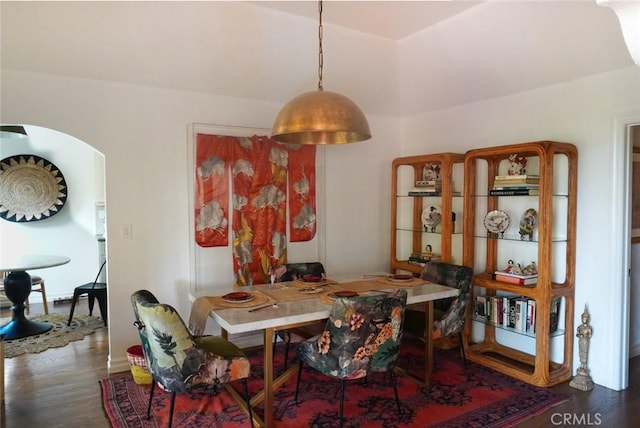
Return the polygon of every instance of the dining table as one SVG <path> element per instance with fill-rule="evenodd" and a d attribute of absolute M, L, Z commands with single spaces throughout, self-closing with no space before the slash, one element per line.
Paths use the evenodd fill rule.
<path fill-rule="evenodd" d="M 223 300 L 221 296 L 208 296 L 210 307 L 209 316 L 220 326 L 223 338 L 233 334 L 262 331 L 264 345 L 263 349 L 264 379 L 263 389 L 251 398 L 251 407 L 264 402 L 264 413 L 262 418 L 254 412 L 254 422 L 263 427 L 274 427 L 273 407 L 274 399 L 274 390 L 281 386 L 298 371 L 298 365 L 294 364 L 274 379 L 273 354 L 273 335 L 280 331 L 294 329 L 313 324 L 327 319 L 337 292 L 344 291 L 356 292 L 360 295 L 390 292 L 399 287 L 407 289 L 407 305 L 424 304 L 427 323 L 424 339 L 425 351 L 425 365 L 423 378 L 410 377 L 429 388 L 433 364 L 433 343 L 431 333 L 433 329 L 433 301 L 458 296 L 459 290 L 455 288 L 428 282 L 419 278 L 413 278 L 408 281 L 395 281 L 390 277 L 381 277 L 344 281 L 325 280 L 321 285 L 310 284 L 297 280 L 288 282 L 240 288 L 253 297 L 248 302 Z M 229 391 L 243 408 L 247 404 L 233 387 L 227 387 Z M 409 376 L 404 370 L 397 368 L 400 373 Z"/>
<path fill-rule="evenodd" d="M 24 312 L 26 308 L 25 303 L 29 296 L 32 286 L 31 277 L 27 271 L 53 267 L 63 265 L 70 262 L 70 257 L 56 255 L 4 255 L 0 256 L 0 272 L 7 273 L 3 280 L 5 294 L 12 303 L 12 320 L 0 327 L 0 334 L 7 340 L 13 340 L 44 333 L 52 328 L 53 324 L 46 322 L 41 322 L 27 319 Z"/>

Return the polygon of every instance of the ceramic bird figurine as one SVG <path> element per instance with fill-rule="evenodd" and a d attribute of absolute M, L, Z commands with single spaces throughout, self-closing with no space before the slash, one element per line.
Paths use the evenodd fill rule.
<path fill-rule="evenodd" d="M 524 240 L 525 236 L 528 236 L 529 240 L 533 240 L 533 230 L 535 225 L 537 221 L 537 213 L 535 209 L 529 207 L 523 214 L 520 220 L 519 225 L 519 232 L 521 240 Z"/>

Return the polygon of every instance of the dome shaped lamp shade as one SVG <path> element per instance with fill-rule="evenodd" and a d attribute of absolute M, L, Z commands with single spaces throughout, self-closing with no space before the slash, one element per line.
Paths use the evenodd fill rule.
<path fill-rule="evenodd" d="M 318 90 L 301 94 L 291 99 L 279 112 L 272 127 L 272 139 L 283 143 L 296 144 L 314 144 L 318 145 L 351 143 L 370 139 L 371 135 L 366 117 L 357 105 L 347 97 L 337 93 L 323 90 L 322 82 L 323 58 L 322 35 L 323 31 L 322 20 L 322 1 L 318 1 L 319 19 L 319 45 Z"/>
<path fill-rule="evenodd" d="M 318 90 L 300 94 L 289 101 L 281 110 L 274 121 L 271 138 L 279 142 L 295 144 L 341 144 L 362 141 L 371 138 L 369 125 L 365 116 L 356 104 L 347 97 L 334 92 Z"/>

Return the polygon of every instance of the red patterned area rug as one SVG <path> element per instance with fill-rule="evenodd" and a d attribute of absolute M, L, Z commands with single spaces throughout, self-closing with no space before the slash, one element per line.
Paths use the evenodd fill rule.
<path fill-rule="evenodd" d="M 359 381 L 348 382 L 345 395 L 344 427 L 394 428 L 399 427 L 510 427 L 568 400 L 567 396 L 558 394 L 547 388 L 535 387 L 472 363 L 465 368 L 458 350 L 435 350 L 435 367 L 431 389 L 426 389 L 403 377 L 397 376 L 402 413 L 398 415 L 389 375 L 377 374 L 370 376 L 366 385 Z M 307 368 L 302 375 L 299 403 L 294 404 L 295 376 L 275 393 L 274 414 L 277 427 L 338 427 L 339 403 L 338 382 Z M 103 403 L 107 415 L 114 428 L 155 427 L 168 427 L 169 394 L 156 387 L 151 418 L 147 421 L 146 416 L 150 385 L 136 385 L 128 372 L 101 380 Z M 177 395 L 173 427 L 248 427 L 247 416 L 224 389 L 215 396 L 210 390 L 200 389 L 189 394 Z M 424 365 L 422 344 L 406 340 L 403 346 L 400 364 L 413 372 Z M 263 375 L 261 349 L 248 351 L 252 364 L 252 379 L 249 384 L 250 392 L 255 394 L 260 388 Z M 283 348 L 279 345 L 276 355 L 276 373 L 283 368 Z M 256 410 L 261 417 L 263 408 L 259 406 Z M 241 391 L 241 384 L 236 382 L 236 388 Z"/>

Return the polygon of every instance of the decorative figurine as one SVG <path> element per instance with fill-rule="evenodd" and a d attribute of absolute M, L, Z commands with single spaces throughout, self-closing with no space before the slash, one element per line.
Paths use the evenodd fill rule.
<path fill-rule="evenodd" d="M 427 163 L 423 168 L 423 180 L 428 181 L 436 181 L 440 180 L 441 167 L 439 162 L 435 162 L 433 163 Z"/>
<path fill-rule="evenodd" d="M 513 154 L 508 157 L 509 162 L 508 175 L 522 175 L 526 174 L 527 158 L 518 154 Z"/>
<path fill-rule="evenodd" d="M 533 231 L 535 226 L 537 222 L 537 214 L 536 209 L 530 208 L 525 211 L 521 217 L 519 224 L 519 229 L 520 239 L 524 240 L 525 236 L 528 236 L 529 240 L 533 240 Z"/>
<path fill-rule="evenodd" d="M 538 273 L 536 264 L 533 260 L 529 265 L 526 266 L 522 269 L 522 273 L 525 275 L 535 275 Z"/>
<path fill-rule="evenodd" d="M 424 258 L 422 259 L 428 260 L 430 261 L 433 255 L 432 246 L 429 244 L 427 244 L 424 251 L 421 255 Z"/>
<path fill-rule="evenodd" d="M 587 391 L 593 389 L 594 385 L 589 373 L 587 366 L 589 342 L 592 335 L 592 329 L 589 324 L 590 316 L 586 305 L 581 317 L 582 324 L 577 327 L 577 332 L 579 352 L 580 366 L 577 370 L 576 374 L 569 384 L 572 387 L 583 391 Z"/>

